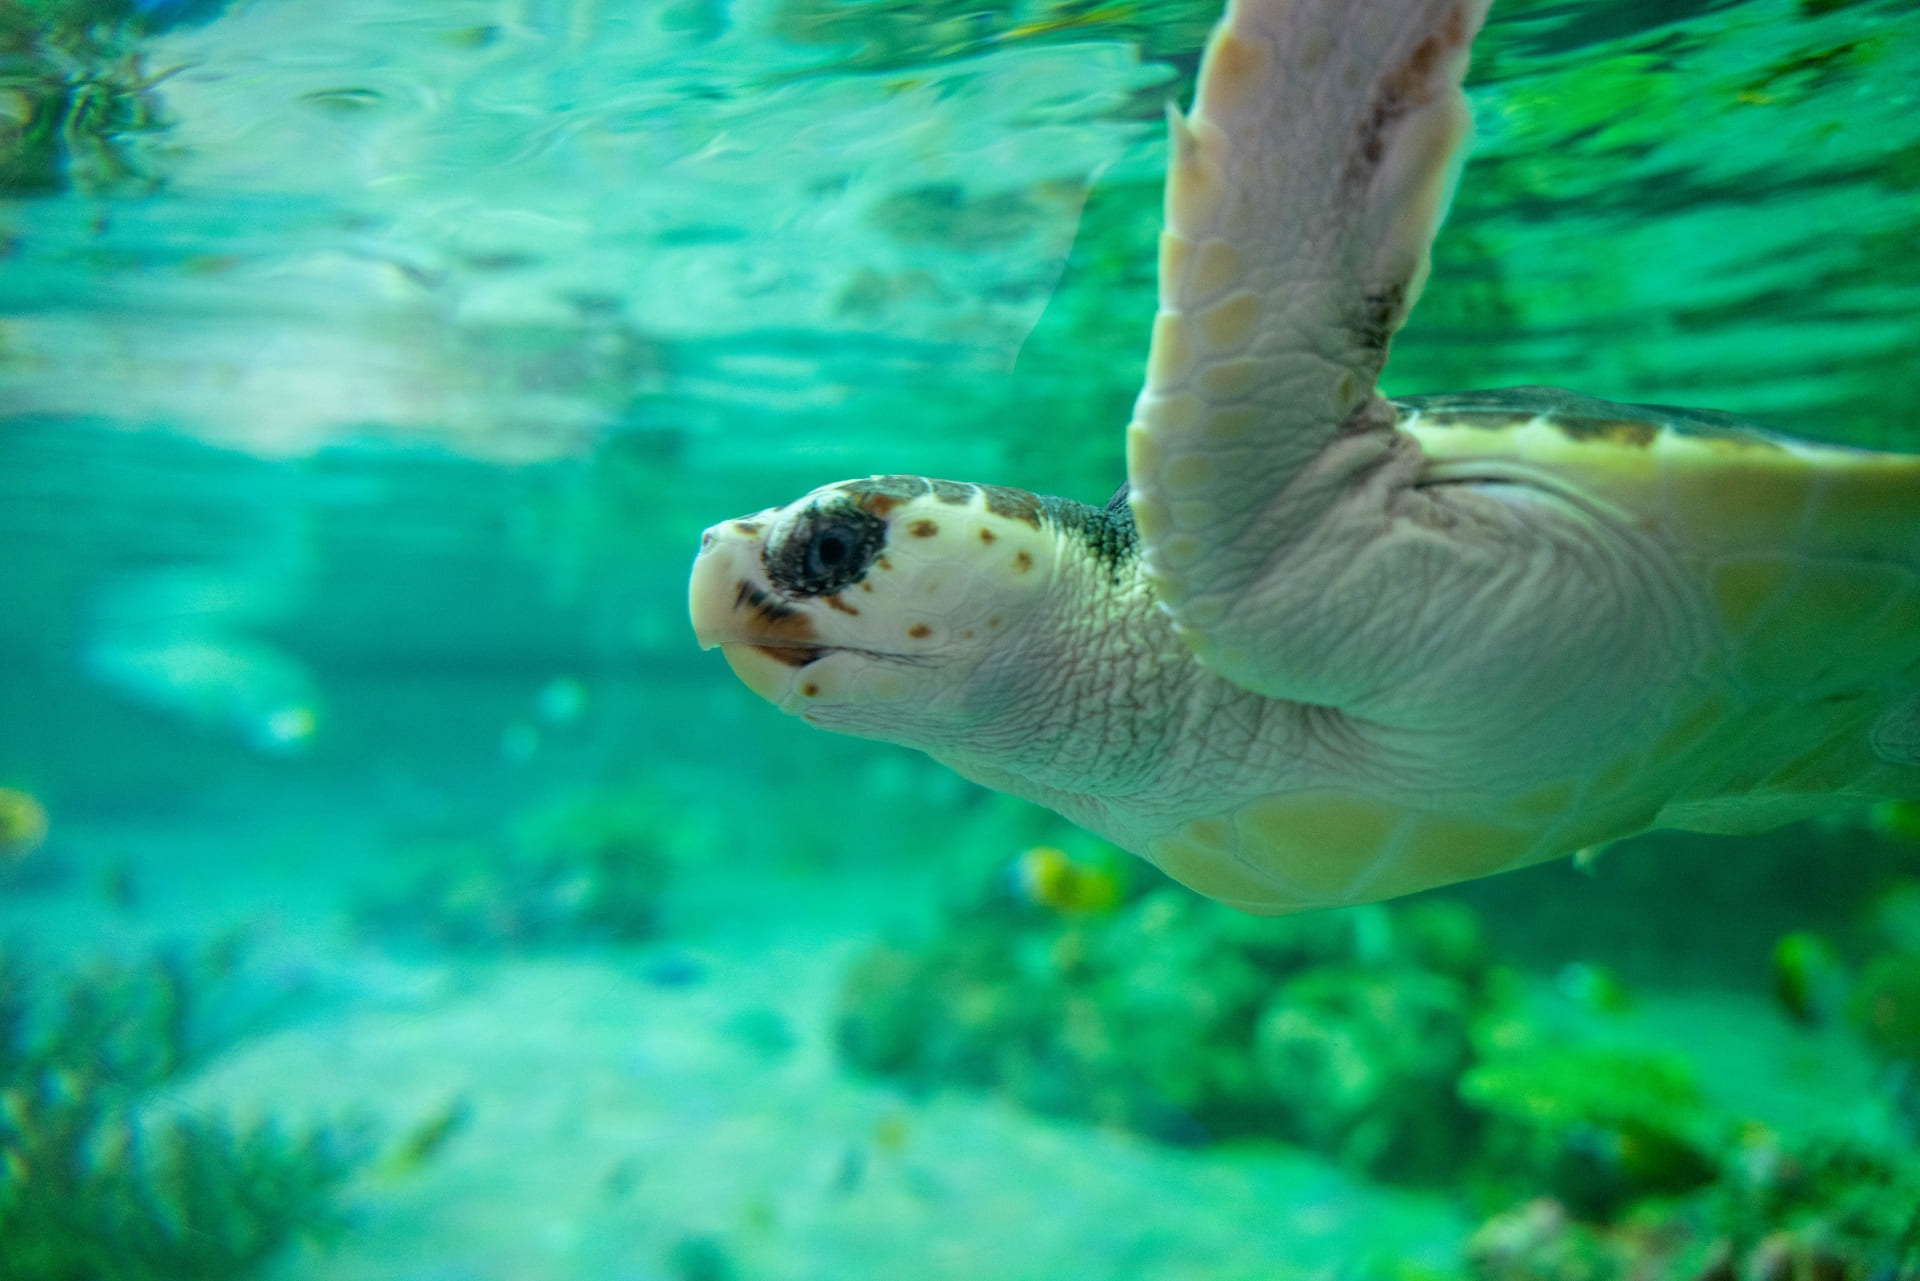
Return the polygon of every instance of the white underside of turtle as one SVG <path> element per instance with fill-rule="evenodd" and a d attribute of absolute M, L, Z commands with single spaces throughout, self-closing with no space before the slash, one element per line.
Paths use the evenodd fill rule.
<path fill-rule="evenodd" d="M 1703 412 L 1613 404 L 1543 387 L 1386 401 L 1375 388 L 1390 342 L 1419 294 L 1469 130 L 1460 77 L 1490 0 L 1234 0 L 1209 43 L 1191 115 L 1175 115 L 1148 377 L 1127 430 L 1128 484 L 1104 509 L 1004 488 L 894 475 L 842 482 L 705 532 L 689 592 L 695 630 L 757 694 L 821 727 L 921 748 L 976 781 L 1046 804 L 1219 901 L 1266 914 L 1375 900 L 1569 855 L 1656 827 L 1740 833 L 1881 799 L 1920 799 L 1920 459 L 1788 441 Z"/>

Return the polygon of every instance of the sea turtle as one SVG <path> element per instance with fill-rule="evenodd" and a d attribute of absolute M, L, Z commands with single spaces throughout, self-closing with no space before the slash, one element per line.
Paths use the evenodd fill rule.
<path fill-rule="evenodd" d="M 1047 805 L 1221 902 L 1264 914 L 1375 900 L 1573 854 L 1655 827 L 1738 833 L 1880 798 L 1920 798 L 1920 459 L 1791 441 L 1708 412 L 1619 404 L 1536 387 L 1388 400 L 1374 390 L 1390 341 L 1419 294 L 1470 125 L 1460 81 L 1489 0 L 1234 0 L 1209 41 L 1191 116 L 1174 112 L 1149 371 L 1126 434 L 1128 485 L 1103 507 L 1001 487 L 894 475 L 842 482 L 704 532 L 689 591 L 694 628 L 754 692 L 819 727 L 918 747 L 974 780 Z"/>

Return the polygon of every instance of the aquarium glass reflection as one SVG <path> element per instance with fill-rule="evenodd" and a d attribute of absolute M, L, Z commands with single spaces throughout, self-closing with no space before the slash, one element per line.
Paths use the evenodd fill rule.
<path fill-rule="evenodd" d="M 913 751 L 817 733 L 756 699 L 688 627 L 686 575 L 703 527 L 850 475 L 922 472 L 1104 502 L 1125 475 L 1124 436 L 1153 318 L 1168 104 L 1191 93 L 1213 0 L 0 0 L 0 1281 L 859 1281 L 1920 1278 L 1920 807 L 1891 804 L 1747 838 L 1651 835 L 1585 858 L 1366 907 L 1260 919 L 1208 902 L 1040 808 L 973 786 Z M 1497 0 L 1467 80 L 1477 139 L 1425 293 L 1386 373 L 1390 394 L 1542 383 L 1634 402 L 1711 407 L 1820 442 L 1920 453 L 1920 7 L 1909 0 Z"/>

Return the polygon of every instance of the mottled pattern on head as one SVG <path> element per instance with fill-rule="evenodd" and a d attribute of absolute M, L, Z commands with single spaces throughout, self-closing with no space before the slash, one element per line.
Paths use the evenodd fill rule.
<path fill-rule="evenodd" d="M 1123 571 L 1131 566 L 1138 556 L 1138 537 L 1131 508 L 1127 500 L 1128 488 L 1124 483 L 1102 508 L 1067 499 L 1049 496 L 1040 498 L 1048 520 L 1059 530 L 1080 540 L 1107 571 L 1111 580 L 1118 581 Z"/>
<path fill-rule="evenodd" d="M 861 519 L 886 518 L 902 505 L 929 496 L 942 505 L 966 508 L 978 499 L 986 512 L 1040 530 L 1045 524 L 1079 541 L 1116 579 L 1138 554 L 1138 538 L 1127 496 L 1127 486 L 1122 485 L 1104 506 L 1097 507 L 1071 499 L 996 485 L 958 482 L 908 475 L 889 475 L 848 482 L 836 487 L 844 502 L 820 505 L 821 516 L 806 528 L 811 532 L 841 520 L 854 527 Z M 886 529 L 878 524 L 870 555 L 840 585 L 858 582 L 871 558 L 885 547 Z M 795 536 L 789 532 L 778 553 L 783 566 L 803 560 L 801 552 L 791 547 Z M 768 547 L 768 570 L 784 587 L 785 581 L 775 574 L 776 549 Z M 798 584 L 813 581 L 796 570 L 791 577 Z M 802 594 L 838 590 L 831 586 Z"/>

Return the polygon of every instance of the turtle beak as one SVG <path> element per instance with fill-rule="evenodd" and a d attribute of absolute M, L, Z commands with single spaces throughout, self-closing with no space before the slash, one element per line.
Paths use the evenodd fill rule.
<path fill-rule="evenodd" d="M 689 584 L 689 610 L 696 638 L 702 649 L 719 648 L 733 672 L 750 690 L 769 702 L 783 706 L 792 694 L 797 671 L 827 651 L 814 645 L 812 620 L 802 611 L 778 598 L 760 583 L 759 531 L 763 524 L 750 518 L 718 524 L 704 532 Z"/>
<path fill-rule="evenodd" d="M 695 560 L 689 587 L 690 616 L 698 643 L 704 651 L 738 638 L 739 627 L 734 618 L 737 583 L 743 579 L 737 568 L 738 537 L 728 537 L 723 526 L 715 526 L 703 532 L 700 550 Z"/>

